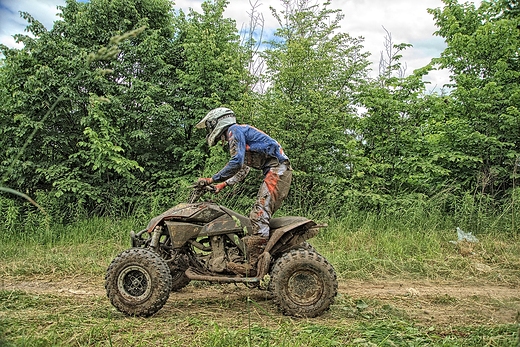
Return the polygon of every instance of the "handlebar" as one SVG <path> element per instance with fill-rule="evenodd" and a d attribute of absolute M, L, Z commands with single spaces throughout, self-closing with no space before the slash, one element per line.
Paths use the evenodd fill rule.
<path fill-rule="evenodd" d="M 190 197 L 189 198 L 188 203 L 194 203 L 198 201 L 202 196 L 208 192 L 215 192 L 216 190 L 215 186 L 210 184 L 211 185 L 207 185 L 203 182 L 196 182 L 190 187 L 192 188 L 192 192 Z"/>

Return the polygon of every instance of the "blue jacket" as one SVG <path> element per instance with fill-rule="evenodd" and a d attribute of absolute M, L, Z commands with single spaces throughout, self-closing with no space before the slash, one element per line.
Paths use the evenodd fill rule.
<path fill-rule="evenodd" d="M 271 167 L 288 160 L 288 159 L 279 143 L 261 131 L 249 125 L 245 125 L 233 124 L 227 130 L 227 136 L 231 158 L 225 167 L 212 177 L 215 182 L 219 182 L 227 180 L 231 178 L 241 171 L 246 171 L 244 177 L 251 167 L 262 170 L 265 175 Z"/>

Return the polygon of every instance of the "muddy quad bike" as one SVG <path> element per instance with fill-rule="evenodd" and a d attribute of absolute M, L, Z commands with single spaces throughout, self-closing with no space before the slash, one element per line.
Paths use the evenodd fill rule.
<path fill-rule="evenodd" d="M 313 221 L 303 217 L 283 217 L 270 219 L 270 237 L 256 265 L 256 274 L 248 276 L 237 275 L 228 269 L 227 263 L 247 263 L 246 247 L 241 239 L 252 231 L 249 218 L 211 202 L 197 202 L 208 190 L 214 190 L 213 186 L 195 185 L 189 203 L 179 204 L 151 220 L 146 228 L 136 234 L 131 232 L 132 248 L 122 252 L 113 260 L 107 269 L 105 287 L 112 305 L 125 314 L 133 316 L 149 316 L 161 309 L 168 299 L 171 291 L 179 291 L 192 280 L 222 283 L 242 283 L 251 287 L 267 288 L 284 314 L 300 317 L 315 317 L 329 309 L 337 293 L 337 281 L 335 271 L 331 264 L 305 241 L 315 236 L 323 225 L 318 225 Z"/>

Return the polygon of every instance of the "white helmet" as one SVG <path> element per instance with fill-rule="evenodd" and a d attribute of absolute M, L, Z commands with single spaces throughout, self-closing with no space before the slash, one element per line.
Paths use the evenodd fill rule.
<path fill-rule="evenodd" d="M 236 124 L 236 120 L 233 110 L 226 108 L 222 107 L 211 110 L 195 127 L 201 129 L 206 127 L 207 134 L 206 139 L 209 146 L 213 146 L 217 143 L 219 138 L 226 129 L 228 127 L 231 125 Z"/>

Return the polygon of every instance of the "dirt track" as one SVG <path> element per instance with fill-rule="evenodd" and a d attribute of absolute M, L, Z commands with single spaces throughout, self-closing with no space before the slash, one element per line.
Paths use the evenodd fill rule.
<path fill-rule="evenodd" d="M 470 324 L 493 324 L 514 323 L 518 318 L 520 311 L 520 288 L 516 286 L 502 286 L 479 283 L 475 284 L 445 283 L 413 282 L 404 282 L 378 283 L 348 283 L 342 282 L 340 286 L 340 292 L 347 293 L 352 297 L 368 297 L 391 305 L 405 311 L 412 318 L 420 323 L 436 325 Z"/>
<path fill-rule="evenodd" d="M 422 325 L 434 325 L 441 326 L 462 324 L 467 325 L 484 325 L 509 324 L 517 322 L 520 317 L 520 287 L 516 285 L 500 285 L 485 283 L 436 283 L 424 281 L 404 281 L 378 282 L 340 281 L 336 303 L 329 313 L 322 316 L 318 320 L 329 320 L 353 318 L 360 314 L 373 312 L 383 308 L 390 309 L 411 319 Z M 168 302 L 160 312 L 166 315 L 169 311 L 186 314 L 203 314 L 207 315 L 218 314 L 219 319 L 232 319 L 242 307 L 248 295 L 266 309 L 276 312 L 274 305 L 265 292 L 255 289 L 249 290 L 242 286 L 228 285 L 210 285 L 194 282 L 180 292 L 172 293 Z M 102 297 L 106 299 L 103 279 L 77 278 L 59 279 L 42 277 L 27 282 L 14 279 L 0 279 L 0 290 L 19 290 L 36 294 L 50 294 L 60 296 L 74 296 L 82 300 Z"/>

